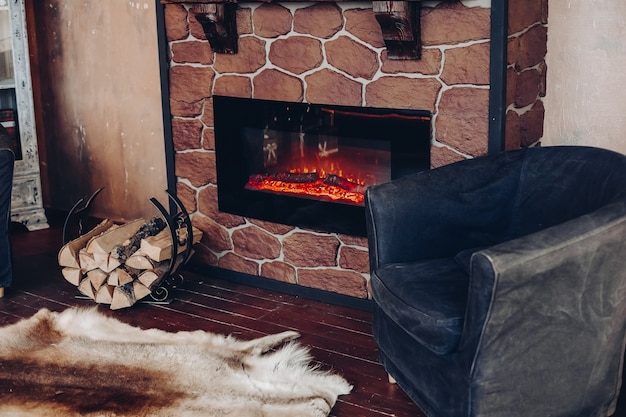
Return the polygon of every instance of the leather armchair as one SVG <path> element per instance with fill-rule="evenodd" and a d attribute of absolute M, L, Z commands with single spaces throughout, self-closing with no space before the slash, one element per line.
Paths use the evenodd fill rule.
<path fill-rule="evenodd" d="M 10 286 L 12 279 L 12 268 L 10 247 L 9 234 L 10 219 L 11 197 L 15 156 L 9 136 L 5 129 L 0 124 L 0 296 L 4 295 L 4 288 Z"/>
<path fill-rule="evenodd" d="M 626 331 L 626 156 L 612 151 L 586 147 L 546 147 L 505 152 L 468 160 L 408 176 L 366 190 L 366 215 L 374 308 L 373 331 L 385 369 L 429 417 L 606 416 L 614 412 L 621 385 Z"/>

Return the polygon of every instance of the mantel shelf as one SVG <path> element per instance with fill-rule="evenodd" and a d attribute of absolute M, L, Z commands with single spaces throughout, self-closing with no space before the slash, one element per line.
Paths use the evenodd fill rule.
<path fill-rule="evenodd" d="M 400 60 L 421 59 L 421 40 L 420 17 L 421 0 L 395 1 L 382 1 L 372 0 L 373 11 L 381 29 L 383 39 L 387 48 L 389 58 Z M 207 39 L 216 53 L 236 54 L 238 42 L 236 15 L 238 4 L 236 0 L 160 0 L 165 4 L 177 4 L 184 3 L 193 4 L 190 11 L 195 14 L 197 20 L 201 23 Z M 272 3 L 272 0 L 246 0 L 246 2 L 267 3 Z M 282 0 L 276 2 L 303 2 L 311 0 Z M 316 0 L 320 2 L 330 2 L 326 0 Z M 345 0 L 335 0 L 332 2 L 341 2 Z"/>

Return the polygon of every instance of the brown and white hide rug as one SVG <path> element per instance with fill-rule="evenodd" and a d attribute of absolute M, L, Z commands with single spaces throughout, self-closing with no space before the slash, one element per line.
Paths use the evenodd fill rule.
<path fill-rule="evenodd" d="M 327 416 L 340 395 L 349 393 L 352 387 L 340 376 L 314 367 L 308 349 L 291 341 L 300 335 L 295 332 L 286 332 L 246 341 L 202 331 L 171 333 L 155 329 L 142 330 L 101 314 L 95 309 L 71 309 L 58 313 L 43 309 L 32 317 L 0 329 L 0 417 L 72 417 L 76 416 L 129 417 L 198 417 L 222 416 L 239 417 L 288 417 Z"/>

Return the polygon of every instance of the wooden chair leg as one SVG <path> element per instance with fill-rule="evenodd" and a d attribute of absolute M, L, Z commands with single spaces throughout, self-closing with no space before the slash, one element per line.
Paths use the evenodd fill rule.
<path fill-rule="evenodd" d="M 388 375 L 388 379 L 389 383 L 394 384 L 398 383 L 397 382 L 389 373 Z"/>

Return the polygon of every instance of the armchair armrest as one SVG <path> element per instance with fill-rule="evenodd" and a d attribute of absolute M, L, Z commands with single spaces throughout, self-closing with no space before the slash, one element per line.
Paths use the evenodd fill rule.
<path fill-rule="evenodd" d="M 619 390 L 626 311 L 626 202 L 621 201 L 565 223 L 475 253 L 472 258 L 468 307 L 460 349 L 473 356 L 472 369 L 472 396 L 498 396 L 497 400 L 480 402 L 503 409 L 519 406 L 519 398 L 531 399 L 537 415 L 549 415 L 556 406 L 563 415 L 576 414 L 584 409 L 584 402 L 597 404 L 600 398 L 607 398 L 615 404 Z M 480 410 L 477 415 L 498 415 L 498 410 Z M 537 379 L 545 378 L 546 384 L 537 386 Z M 529 372 L 535 373 L 534 379 L 526 378 Z M 536 381 L 525 385 L 524 380 Z M 548 398 L 552 404 L 544 403 Z"/>

